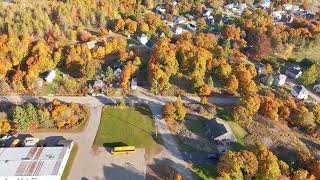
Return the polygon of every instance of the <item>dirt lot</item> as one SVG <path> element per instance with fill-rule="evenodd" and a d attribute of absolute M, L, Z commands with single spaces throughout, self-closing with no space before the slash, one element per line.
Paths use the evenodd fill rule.
<path fill-rule="evenodd" d="M 267 146 L 283 160 L 290 164 L 295 164 L 299 163 L 297 159 L 307 160 L 315 157 L 319 158 L 320 150 L 320 142 L 308 136 L 297 130 L 289 128 L 286 122 L 280 122 L 272 121 L 268 119 L 261 116 L 255 116 L 255 120 L 251 125 L 247 125 L 248 136 L 245 139 L 245 144 L 249 145 L 253 145 L 257 143 L 261 143 Z"/>

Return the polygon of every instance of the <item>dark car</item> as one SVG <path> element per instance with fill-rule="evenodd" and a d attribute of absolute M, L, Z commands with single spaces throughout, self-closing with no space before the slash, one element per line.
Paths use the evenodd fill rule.
<path fill-rule="evenodd" d="M 216 152 L 214 153 L 208 154 L 208 158 L 211 159 L 219 159 L 222 154 L 220 153 Z"/>

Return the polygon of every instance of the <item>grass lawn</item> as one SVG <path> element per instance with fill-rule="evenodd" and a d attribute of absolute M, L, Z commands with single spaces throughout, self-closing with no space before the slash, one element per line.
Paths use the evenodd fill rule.
<path fill-rule="evenodd" d="M 312 59 L 315 63 L 320 64 L 320 52 L 319 50 L 320 46 L 313 46 L 315 47 L 308 48 L 295 52 L 294 51 L 290 57 L 291 58 L 297 60 L 295 61 L 300 61 L 306 58 Z"/>
<path fill-rule="evenodd" d="M 62 175 L 61 180 L 67 180 L 72 167 L 72 165 L 78 151 L 78 145 L 76 144 L 74 144 L 72 149 L 70 153 L 70 155 L 67 162 L 66 166 Z"/>
<path fill-rule="evenodd" d="M 233 121 L 227 121 L 228 124 L 230 128 L 234 134 L 237 139 L 237 140 L 239 143 L 243 143 L 243 141 L 246 135 L 247 135 L 247 131 L 244 129 L 237 123 Z"/>
<path fill-rule="evenodd" d="M 98 132 L 95 138 L 93 147 L 111 147 L 120 144 L 132 145 L 138 147 L 143 147 L 149 150 L 155 148 L 157 144 L 153 137 L 155 133 L 155 128 L 154 123 L 150 109 L 148 107 L 144 106 L 129 107 L 121 109 L 117 107 L 107 106 L 103 111 Z"/>
<path fill-rule="evenodd" d="M 217 173 L 216 166 L 211 164 L 201 164 L 199 165 L 193 164 L 191 170 L 192 173 L 195 180 L 214 180 L 217 175 Z"/>

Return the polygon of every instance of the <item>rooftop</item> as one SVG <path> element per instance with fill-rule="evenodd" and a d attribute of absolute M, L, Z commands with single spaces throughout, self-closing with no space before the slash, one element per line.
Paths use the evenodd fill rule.
<path fill-rule="evenodd" d="M 40 176 L 57 175 L 59 171 L 63 159 L 67 151 L 71 147 L 21 147 L 17 148 L 0 148 L 0 177 L 3 176 Z"/>

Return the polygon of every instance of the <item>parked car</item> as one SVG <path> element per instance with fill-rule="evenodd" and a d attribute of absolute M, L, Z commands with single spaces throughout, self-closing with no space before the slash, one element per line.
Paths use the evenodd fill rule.
<path fill-rule="evenodd" d="M 222 153 L 214 152 L 215 153 L 208 154 L 208 159 L 219 159 L 220 157 L 221 155 L 222 157 Z"/>

